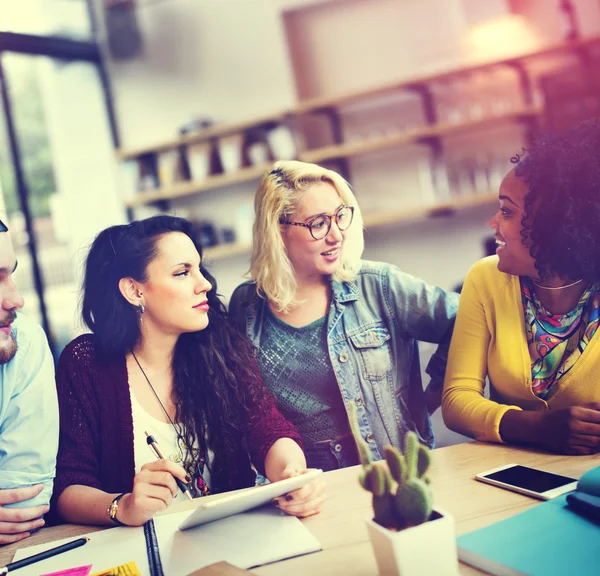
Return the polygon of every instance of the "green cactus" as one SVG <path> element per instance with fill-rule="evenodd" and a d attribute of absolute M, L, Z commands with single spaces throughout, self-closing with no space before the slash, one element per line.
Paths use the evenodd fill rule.
<path fill-rule="evenodd" d="M 368 445 L 360 434 L 356 411 L 356 406 L 352 403 L 350 407 L 350 423 L 352 432 L 356 442 L 363 470 L 359 478 L 360 484 L 373 494 L 374 521 L 387 529 L 398 530 L 420 524 L 428 520 L 432 512 L 433 504 L 433 496 L 430 484 L 430 479 L 427 474 L 431 464 L 431 452 L 427 447 L 420 444 L 416 434 L 411 431 L 405 435 L 403 453 L 391 445 L 384 449 L 385 462 L 372 462 Z"/>

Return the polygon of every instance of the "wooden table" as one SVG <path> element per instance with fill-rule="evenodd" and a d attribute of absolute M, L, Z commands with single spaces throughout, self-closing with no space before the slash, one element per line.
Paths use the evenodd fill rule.
<path fill-rule="evenodd" d="M 457 534 L 462 534 L 514 515 L 536 504 L 531 498 L 474 481 L 473 477 L 477 473 L 509 463 L 523 464 L 578 478 L 587 470 L 600 464 L 600 455 L 582 457 L 553 455 L 501 445 L 470 442 L 435 450 L 433 454 L 432 484 L 437 505 L 452 514 L 456 521 Z M 329 575 L 333 574 L 356 575 L 377 574 L 377 568 L 364 521 L 370 514 L 370 495 L 359 486 L 357 479 L 359 468 L 353 467 L 327 473 L 327 500 L 320 514 L 302 521 L 322 544 L 322 552 L 288 560 L 254 569 L 254 573 L 261 575 Z M 23 542 L 0 549 L 0 566 L 9 563 L 18 547 L 37 544 L 74 536 L 95 530 L 87 526 L 66 525 L 44 529 Z M 482 574 L 477 570 L 461 563 L 460 574 Z M 172 513 L 193 505 L 193 501 L 170 507 Z"/>

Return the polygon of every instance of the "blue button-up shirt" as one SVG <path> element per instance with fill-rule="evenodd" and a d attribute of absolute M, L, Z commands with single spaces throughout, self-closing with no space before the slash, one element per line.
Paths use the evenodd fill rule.
<path fill-rule="evenodd" d="M 12 325 L 18 348 L 14 358 L 0 367 L 0 489 L 4 489 L 43 484 L 44 490 L 33 499 L 10 505 L 17 507 L 49 505 L 55 475 L 59 428 L 58 408 L 53 359 L 44 333 L 40 326 L 23 314 L 18 314 L 17 319 Z"/>
<path fill-rule="evenodd" d="M 352 282 L 332 282 L 332 300 L 327 321 L 327 346 L 330 359 L 346 409 L 355 401 L 361 434 L 369 446 L 374 460 L 383 458 L 383 448 L 390 444 L 400 448 L 404 434 L 409 430 L 415 430 L 424 444 L 433 446 L 433 433 L 426 405 L 420 370 L 418 340 L 440 344 L 427 367 L 431 380 L 430 387 L 438 391 L 442 388 L 449 346 L 459 298 L 457 294 L 447 293 L 387 263 L 363 261 L 358 277 Z M 230 315 L 234 323 L 246 333 L 256 348 L 260 347 L 266 300 L 258 296 L 254 282 L 246 282 L 236 289 L 230 301 Z"/>

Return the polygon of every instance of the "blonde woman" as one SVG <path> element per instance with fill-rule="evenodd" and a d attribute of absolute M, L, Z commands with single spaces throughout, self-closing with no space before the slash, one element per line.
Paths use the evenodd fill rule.
<path fill-rule="evenodd" d="M 332 469 L 359 463 L 347 416 L 349 403 L 357 404 L 360 429 L 375 459 L 382 459 L 384 445 L 399 446 L 405 431 L 415 430 L 426 445 L 434 444 L 427 406 L 434 409 L 439 405 L 447 355 L 458 299 L 388 264 L 361 260 L 364 245 L 361 212 L 347 182 L 335 172 L 312 164 L 290 161 L 277 163 L 261 180 L 255 200 L 254 244 L 250 272 L 253 279 L 237 287 L 230 302 L 230 316 L 249 337 L 257 350 L 257 360 L 265 382 L 274 394 L 280 411 L 297 427 L 303 439 L 308 466 Z M 428 401 L 422 388 L 417 340 L 441 344 L 427 369 L 432 378 Z"/>

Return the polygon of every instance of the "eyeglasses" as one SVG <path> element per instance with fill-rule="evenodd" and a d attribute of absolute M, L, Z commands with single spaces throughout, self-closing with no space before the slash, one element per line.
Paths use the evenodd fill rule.
<path fill-rule="evenodd" d="M 8 228 L 5 223 L 1 220 L 0 221 L 0 233 L 3 232 L 8 232 Z"/>
<path fill-rule="evenodd" d="M 339 207 L 333 216 L 326 214 L 319 214 L 310 219 L 307 223 L 288 221 L 281 221 L 281 225 L 288 225 L 301 226 L 309 229 L 312 237 L 316 240 L 324 239 L 330 232 L 332 223 L 332 219 L 335 219 L 337 227 L 341 231 L 347 230 L 352 223 L 354 211 L 354 207 L 344 205 Z"/>

